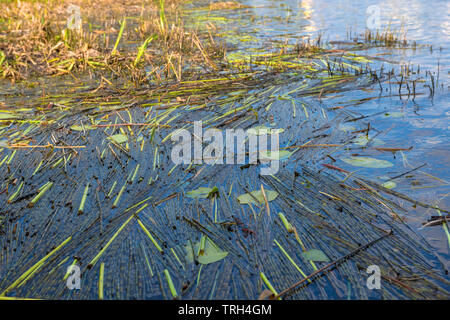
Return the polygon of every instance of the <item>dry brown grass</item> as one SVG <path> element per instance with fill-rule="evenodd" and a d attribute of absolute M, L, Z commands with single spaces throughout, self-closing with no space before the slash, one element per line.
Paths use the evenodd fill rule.
<path fill-rule="evenodd" d="M 243 8 L 249 7 L 235 1 L 225 1 L 223 2 L 211 2 L 209 8 L 211 10 L 218 10 L 231 9 L 229 10 Z"/>
<path fill-rule="evenodd" d="M 222 55 L 221 48 L 209 39 L 203 42 L 193 30 L 187 31 L 182 22 L 179 0 L 167 0 L 164 6 L 166 21 L 162 25 L 160 17 L 160 9 L 155 1 L 120 1 L 102 0 L 98 1 L 84 0 L 60 1 L 50 0 L 45 3 L 37 2 L 20 2 L 2 3 L 2 10 L 0 14 L 0 62 L 4 60 L 0 65 L 0 77 L 7 78 L 12 80 L 27 79 L 34 76 L 60 75 L 85 71 L 93 72 L 106 70 L 118 75 L 130 77 L 136 81 L 141 81 L 145 78 L 144 65 L 156 79 L 167 78 L 181 79 L 188 66 L 194 64 L 214 69 L 213 57 Z M 80 6 L 83 26 L 81 31 L 67 29 L 67 20 L 70 15 L 66 10 L 70 4 Z M 139 47 L 149 36 L 155 37 L 145 51 L 138 65 L 133 64 Z M 119 33 L 121 20 L 128 18 L 117 52 L 111 53 Z"/>

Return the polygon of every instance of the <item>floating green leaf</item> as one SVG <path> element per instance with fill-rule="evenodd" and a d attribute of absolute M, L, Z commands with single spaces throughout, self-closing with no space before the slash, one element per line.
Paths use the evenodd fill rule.
<path fill-rule="evenodd" d="M 398 185 L 393 181 L 389 181 L 385 182 L 381 185 L 386 188 L 391 189 L 395 188 Z"/>
<path fill-rule="evenodd" d="M 193 249 L 190 241 L 185 247 L 186 253 L 186 257 L 188 261 L 193 262 L 194 260 L 194 252 L 196 255 L 197 261 L 202 264 L 210 264 L 221 260 L 225 258 L 228 254 L 228 252 L 222 250 L 211 240 L 208 237 L 204 246 L 203 253 L 197 255 L 197 252 L 199 252 L 200 242 L 195 244 Z"/>
<path fill-rule="evenodd" d="M 221 251 L 219 248 L 215 247 L 217 249 L 207 249 L 204 254 L 198 257 L 198 261 L 203 264 L 208 264 L 216 262 L 221 260 L 225 258 L 228 254 L 229 253 L 225 251 Z M 213 247 L 209 247 L 212 248 L 214 248 Z"/>
<path fill-rule="evenodd" d="M 396 118 L 401 117 L 405 115 L 403 112 L 388 112 L 384 114 L 385 117 L 389 117 Z"/>
<path fill-rule="evenodd" d="M 241 195 L 237 198 L 240 204 L 258 204 L 256 201 L 257 199 L 260 205 L 261 204 L 265 202 L 264 197 L 262 193 L 263 192 L 259 190 L 257 191 L 252 191 L 250 195 L 250 193 L 243 194 Z M 269 202 L 277 198 L 278 194 L 276 191 L 270 190 L 265 190 L 265 194 L 268 202 Z"/>
<path fill-rule="evenodd" d="M 342 161 L 354 166 L 373 168 L 386 168 L 394 166 L 391 162 L 384 160 L 377 159 L 369 157 L 363 157 L 351 156 L 353 157 L 341 159 L 343 160 Z"/>
<path fill-rule="evenodd" d="M 128 141 L 128 137 L 126 135 L 122 134 L 116 134 L 108 137 L 109 140 L 118 144 L 120 144 L 124 143 Z"/>
<path fill-rule="evenodd" d="M 80 131 L 95 130 L 95 127 L 87 125 L 82 126 L 78 125 L 74 125 L 70 127 L 71 130 L 76 131 Z"/>
<path fill-rule="evenodd" d="M 186 196 L 190 198 L 207 198 L 213 196 L 214 194 L 218 194 L 218 188 L 216 187 L 211 188 L 207 187 L 200 187 L 200 188 L 193 190 L 190 191 L 186 193 Z"/>
<path fill-rule="evenodd" d="M 330 260 L 323 251 L 317 249 L 314 249 L 301 253 L 301 256 L 307 260 L 309 260 L 317 262 L 329 262 Z"/>

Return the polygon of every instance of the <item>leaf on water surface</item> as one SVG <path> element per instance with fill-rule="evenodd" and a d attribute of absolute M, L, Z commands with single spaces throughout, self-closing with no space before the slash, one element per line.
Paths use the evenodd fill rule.
<path fill-rule="evenodd" d="M 261 190 L 256 190 L 258 191 L 252 191 L 250 196 L 250 193 L 243 194 L 239 196 L 237 198 L 240 204 L 257 204 L 254 198 L 258 200 L 259 204 L 261 204 L 265 202 L 264 197 Z M 277 198 L 278 194 L 276 191 L 270 190 L 265 190 L 265 194 L 268 202 L 269 202 Z"/>
<path fill-rule="evenodd" d="M 122 134 L 116 134 L 108 137 L 109 140 L 114 142 L 118 144 L 120 144 L 124 143 L 128 141 L 128 137 L 126 135 Z"/>
<path fill-rule="evenodd" d="M 247 133 L 253 135 L 263 135 L 270 134 L 268 135 L 279 133 L 277 134 L 284 132 L 284 129 L 280 128 L 276 129 L 277 128 L 270 128 L 263 126 L 258 126 L 248 129 Z"/>
<path fill-rule="evenodd" d="M 74 125 L 69 128 L 74 131 L 95 130 L 95 127 L 87 125 L 83 126 L 78 125 Z"/>
<path fill-rule="evenodd" d="M 265 152 L 260 152 L 259 157 L 262 160 L 284 160 L 289 158 L 292 154 L 293 153 L 286 150 L 279 150 L 277 156 L 276 152 L 267 151 Z"/>
<path fill-rule="evenodd" d="M 221 260 L 225 258 L 228 254 L 229 253 L 225 251 L 221 251 L 218 247 L 217 249 L 213 249 L 205 250 L 204 254 L 198 257 L 198 261 L 202 264 L 208 264 L 216 262 Z M 211 246 L 210 246 L 210 248 L 215 248 Z"/>
<path fill-rule="evenodd" d="M 190 191 L 186 193 L 186 196 L 190 198 L 207 198 L 211 197 L 216 194 L 218 194 L 218 188 L 216 187 L 211 188 L 207 187 L 200 187 L 200 188 L 193 190 Z"/>
<path fill-rule="evenodd" d="M 381 185 L 386 188 L 388 189 L 392 189 L 396 187 L 398 185 L 393 181 L 388 181 L 381 184 Z"/>
<path fill-rule="evenodd" d="M 186 253 L 186 260 L 192 263 L 194 261 L 193 254 L 195 253 L 198 262 L 202 264 L 210 264 L 221 260 L 225 258 L 228 254 L 228 252 L 222 250 L 211 240 L 208 237 L 205 245 L 203 254 L 197 256 L 197 252 L 199 251 L 200 242 L 195 243 L 193 249 L 190 241 L 185 247 Z"/>
<path fill-rule="evenodd" d="M 8 143 L 7 140 L 0 140 L 0 148 L 7 147 L 8 147 Z"/>
<path fill-rule="evenodd" d="M 361 136 L 357 136 L 352 142 L 355 144 L 359 145 L 364 146 L 369 142 L 370 138 L 369 138 L 365 135 L 359 135 Z M 371 140 L 371 144 L 374 146 L 377 146 L 385 144 L 382 140 L 375 138 Z"/>
<path fill-rule="evenodd" d="M 343 160 L 342 161 L 354 166 L 364 167 L 371 168 L 386 168 L 391 167 L 394 165 L 392 163 L 386 160 L 382 160 L 369 157 L 363 157 L 351 156 L 353 157 L 341 159 Z"/>
<path fill-rule="evenodd" d="M 387 112 L 383 115 L 386 117 L 390 117 L 394 118 L 403 117 L 405 114 L 402 112 Z"/>
<path fill-rule="evenodd" d="M 306 259 L 307 260 L 309 260 L 317 262 L 329 262 L 330 260 L 323 251 L 317 249 L 314 249 L 304 252 L 301 253 L 302 257 Z"/>

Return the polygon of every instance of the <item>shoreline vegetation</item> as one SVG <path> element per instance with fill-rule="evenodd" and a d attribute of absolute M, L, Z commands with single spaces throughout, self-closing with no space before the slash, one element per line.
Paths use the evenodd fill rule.
<path fill-rule="evenodd" d="M 139 78 L 142 72 L 142 65 L 164 69 L 169 77 L 173 75 L 180 76 L 179 71 L 189 64 L 211 64 L 210 59 L 222 54 L 220 47 L 210 42 L 199 43 L 198 34 L 193 30 L 187 31 L 184 27 L 181 18 L 180 1 L 135 1 L 117 2 L 105 0 L 99 1 L 50 1 L 41 2 L 18 1 L 3 3 L 0 15 L 0 47 L 2 59 L 1 69 L 3 77 L 11 79 L 25 79 L 35 76 L 55 76 L 80 72 L 108 72 L 116 75 L 125 74 Z M 68 27 L 68 21 L 77 12 L 68 10 L 69 5 L 80 7 L 81 28 Z M 158 77 L 158 73 L 153 69 L 153 73 Z"/>
<path fill-rule="evenodd" d="M 434 94 L 437 84 L 431 74 L 419 70 L 421 66 L 400 65 L 363 53 L 368 48 L 416 49 L 418 45 L 407 42 L 401 31 L 367 32 L 340 43 L 323 43 L 320 37 L 295 44 L 272 43 L 241 49 L 207 18 L 211 12 L 253 9 L 234 1 L 194 3 L 172 0 L 144 1 L 0 1 L 0 84 L 0 169 L 0 298 L 73 299 L 255 299 L 259 298 L 306 299 L 344 298 L 367 299 L 374 293 L 365 287 L 366 267 L 375 264 L 381 267 L 384 282 L 377 299 L 447 299 L 449 285 L 444 264 L 428 244 L 403 221 L 410 205 L 445 215 L 450 211 L 431 203 L 423 203 L 394 190 L 397 179 L 423 167 L 407 168 L 382 184 L 367 179 L 356 170 L 352 172 L 340 168 L 341 160 L 349 165 L 381 169 L 393 166 L 389 161 L 366 157 L 366 153 L 403 155 L 413 148 L 380 145 L 380 131 L 370 125 L 370 115 L 355 116 L 342 105 L 326 105 L 327 97 L 356 90 L 407 99 Z M 191 129 L 194 122 L 200 120 L 209 128 L 282 128 L 280 143 L 285 157 L 281 172 L 275 176 L 259 176 L 257 165 L 230 166 L 174 165 L 170 160 L 170 137 L 176 129 Z M 80 6 L 82 26 L 79 31 L 67 29 L 68 4 Z M 68 266 L 80 266 L 83 290 L 67 290 Z M 355 105 L 377 97 L 362 96 L 351 102 Z M 437 218 L 444 229 L 450 242 L 445 218 Z M 430 179 L 446 183 L 428 174 Z"/>
<path fill-rule="evenodd" d="M 85 0 L 71 1 L 2 1 L 2 11 L 0 15 L 0 76 L 14 81 L 46 76 L 74 75 L 85 72 L 102 74 L 107 73 L 113 76 L 124 76 L 138 83 L 148 81 L 149 76 L 161 81 L 162 74 L 167 79 L 175 79 L 179 81 L 190 78 L 196 70 L 215 71 L 226 70 L 229 66 L 225 56 L 228 48 L 223 42 L 215 40 L 214 27 L 204 30 L 185 26 L 183 19 L 183 6 L 186 1 L 172 0 L 159 0 L 118 2 L 103 0 L 94 2 Z M 362 42 L 354 38 L 354 44 L 362 44 L 366 46 L 405 47 L 409 45 L 403 33 L 386 30 L 374 33 L 368 31 L 361 36 Z M 206 14 L 218 10 L 231 10 L 248 8 L 234 1 L 209 3 L 194 10 L 204 10 Z M 302 55 L 322 54 L 320 36 L 316 43 L 299 43 Z M 79 7 L 81 22 L 79 28 L 74 28 L 73 21 L 68 22 L 78 11 L 69 11 L 70 5 Z M 189 68 L 192 64 L 198 68 Z M 284 54 L 283 48 L 279 54 Z"/>

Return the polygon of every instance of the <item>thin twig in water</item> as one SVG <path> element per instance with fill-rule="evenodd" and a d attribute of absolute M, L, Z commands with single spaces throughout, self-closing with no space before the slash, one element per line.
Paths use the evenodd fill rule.
<path fill-rule="evenodd" d="M 374 244 L 379 241 L 393 234 L 392 229 L 390 232 L 383 235 L 378 238 L 371 241 L 357 248 L 351 252 L 346 255 L 341 257 L 311 274 L 307 277 L 294 284 L 280 292 L 278 295 L 271 297 L 271 300 L 275 300 L 289 292 L 317 275 L 322 272 L 333 267 L 342 262 L 348 259 L 361 251 L 366 249 Z"/>
<path fill-rule="evenodd" d="M 425 163 L 420 166 L 408 171 L 396 176 L 389 179 L 388 181 L 396 179 L 405 175 L 421 168 L 427 165 L 427 163 Z"/>

